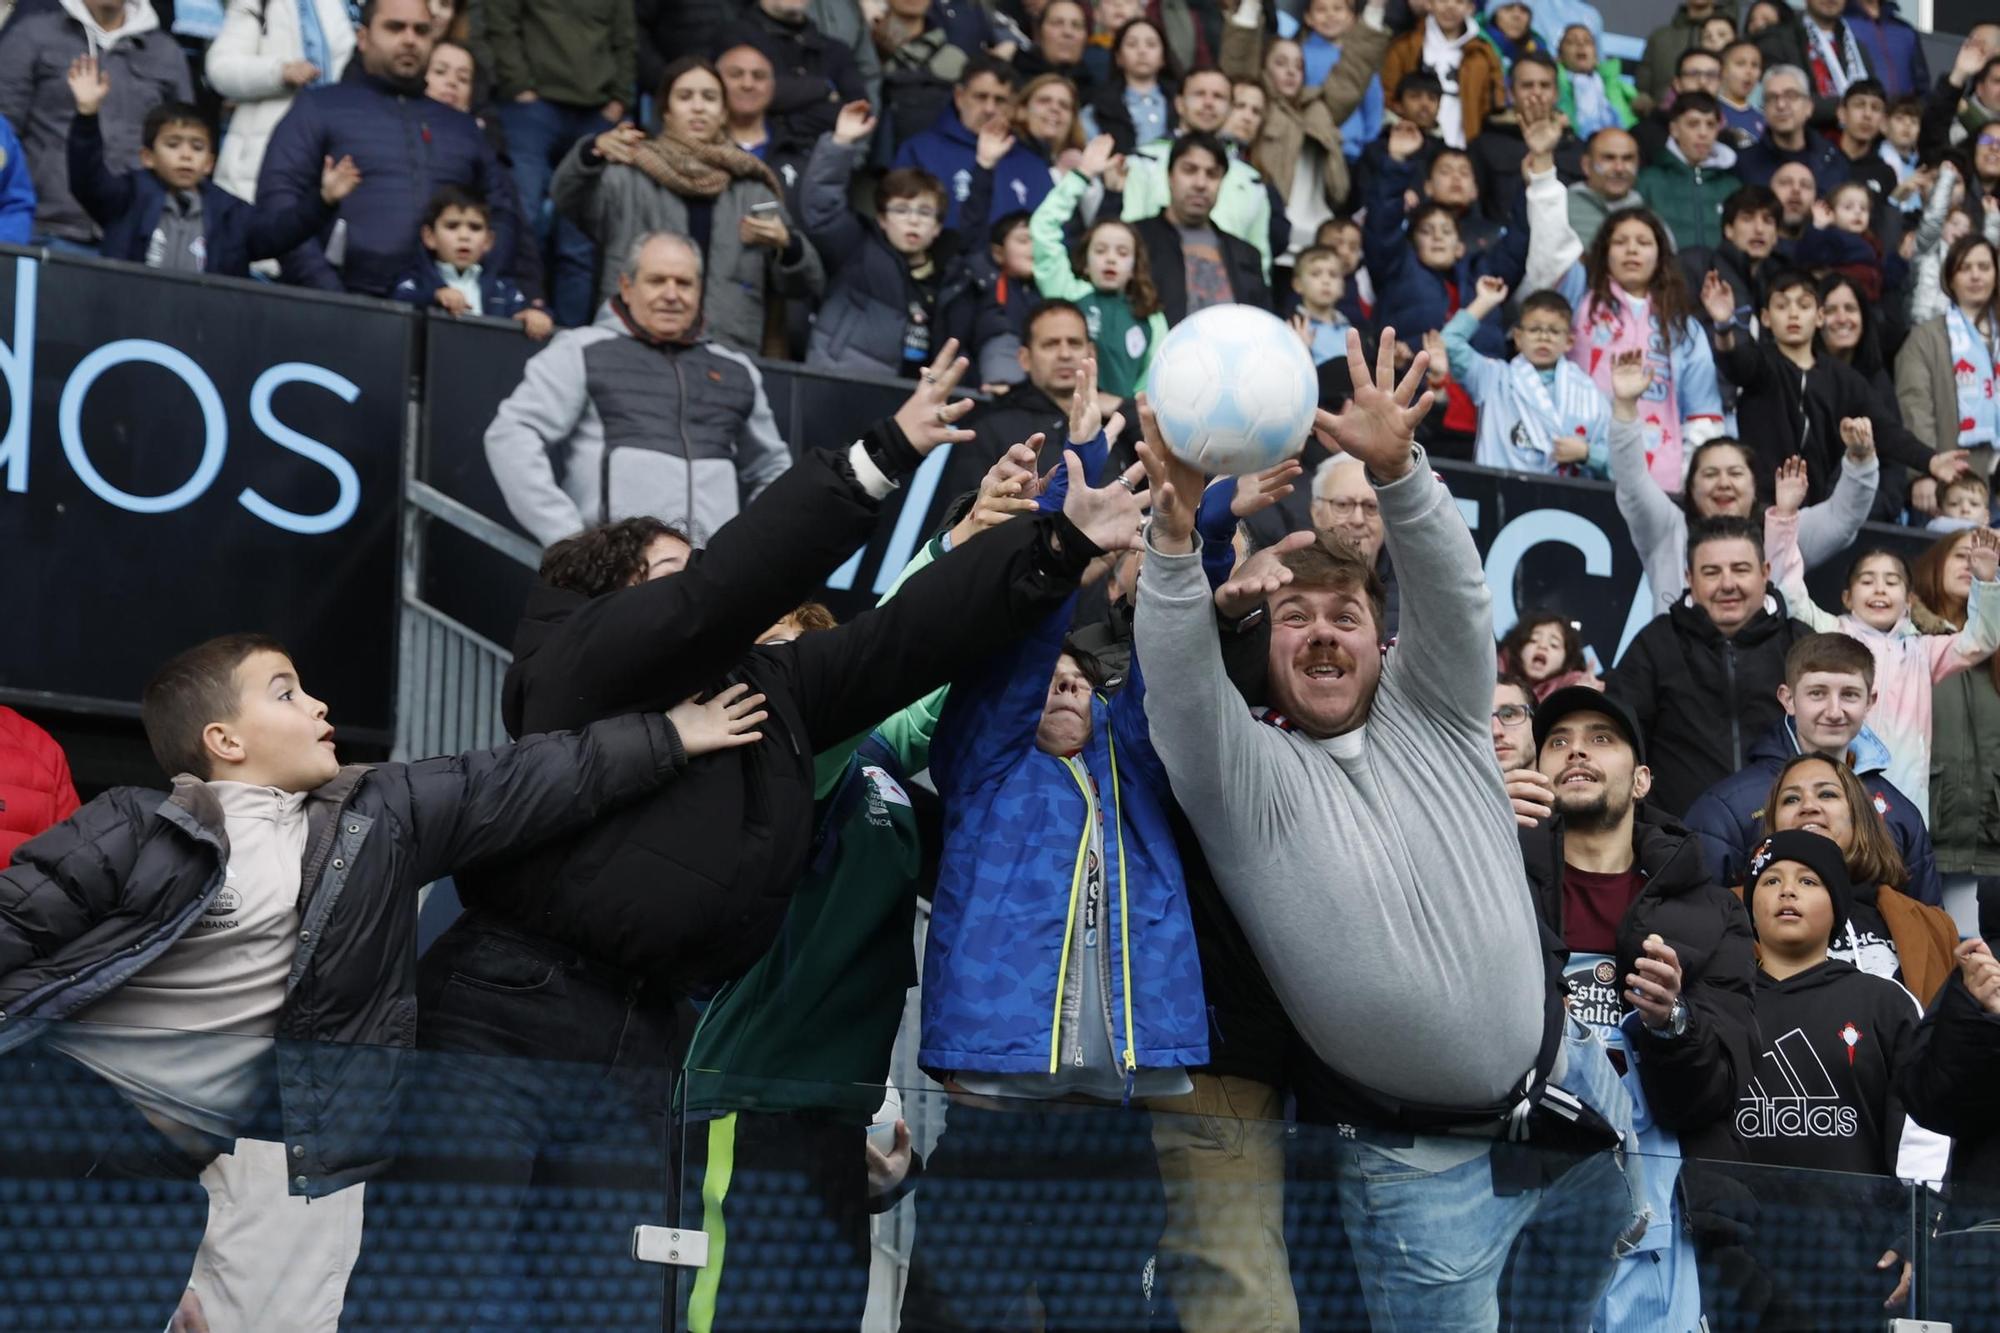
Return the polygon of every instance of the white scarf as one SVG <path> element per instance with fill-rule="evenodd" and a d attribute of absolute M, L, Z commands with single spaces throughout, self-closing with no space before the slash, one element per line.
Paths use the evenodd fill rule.
<path fill-rule="evenodd" d="M 1604 128 L 1619 128 L 1606 94 L 1602 75 L 1597 70 L 1585 75 L 1571 71 L 1570 76 L 1573 95 L 1575 124 L 1574 131 L 1579 140 L 1588 140 L 1591 135 Z"/>
<path fill-rule="evenodd" d="M 1574 465 L 1558 465 L 1553 461 L 1557 440 L 1584 435 L 1601 398 L 1593 381 L 1567 358 L 1557 363 L 1552 386 L 1544 381 L 1541 373 L 1520 355 L 1508 362 L 1505 383 L 1509 401 L 1517 420 L 1508 443 L 1517 450 L 1537 452 L 1549 458 L 1549 471 L 1578 472 Z"/>
<path fill-rule="evenodd" d="M 1476 35 L 1470 21 L 1456 39 L 1446 37 L 1434 18 L 1425 17 L 1422 51 L 1422 65 L 1438 76 L 1443 89 L 1439 113 L 1439 127 L 1442 137 L 1449 146 L 1461 149 L 1466 147 L 1462 106 L 1460 98 L 1458 73 L 1466 46 Z"/>
<path fill-rule="evenodd" d="M 1825 69 L 1834 86 L 1834 96 L 1844 96 L 1851 83 L 1867 76 L 1865 62 L 1848 25 L 1840 24 L 1841 43 L 1837 50 L 1831 37 L 1819 24 L 1808 19 L 1803 21 L 1813 49 L 1812 54 Z"/>
<path fill-rule="evenodd" d="M 1995 360 L 1993 344 L 1979 333 L 1972 320 L 1954 303 L 1947 308 L 1946 319 L 1953 374 L 1956 385 L 1958 414 L 1957 448 L 2000 444 L 2000 402 L 1995 399 Z"/>

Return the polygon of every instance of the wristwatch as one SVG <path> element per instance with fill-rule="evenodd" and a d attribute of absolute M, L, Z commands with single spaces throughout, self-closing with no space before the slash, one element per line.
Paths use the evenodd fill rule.
<path fill-rule="evenodd" d="M 1689 1024 L 1690 1013 L 1684 999 L 1677 995 L 1670 1009 L 1667 1022 L 1664 1027 L 1656 1028 L 1648 1025 L 1645 1030 L 1657 1040 L 1670 1040 L 1684 1036 Z"/>

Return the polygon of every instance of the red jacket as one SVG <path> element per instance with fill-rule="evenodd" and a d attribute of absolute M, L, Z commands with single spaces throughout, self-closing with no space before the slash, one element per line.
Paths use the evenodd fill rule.
<path fill-rule="evenodd" d="M 79 805 L 64 752 L 48 733 L 10 708 L 0 705 L 0 869 L 7 867 L 16 848 L 73 813 Z"/>

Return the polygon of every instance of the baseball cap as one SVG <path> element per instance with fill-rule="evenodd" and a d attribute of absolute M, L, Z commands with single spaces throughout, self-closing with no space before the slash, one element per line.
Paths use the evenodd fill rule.
<path fill-rule="evenodd" d="M 1595 712 L 1610 718 L 1631 745 L 1635 754 L 1635 762 L 1642 765 L 1646 762 L 1644 742 L 1640 729 L 1629 709 L 1600 690 L 1584 685 L 1571 685 L 1555 691 L 1534 706 L 1533 735 L 1538 755 L 1553 727 L 1566 716 L 1583 712 Z"/>

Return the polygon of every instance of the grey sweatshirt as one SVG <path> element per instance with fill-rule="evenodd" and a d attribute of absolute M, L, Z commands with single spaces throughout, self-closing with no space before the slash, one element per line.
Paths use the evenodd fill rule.
<path fill-rule="evenodd" d="M 1377 490 L 1390 557 L 1402 587 L 1400 637 L 1388 654 L 1371 713 L 1364 726 L 1325 741 L 1260 723 L 1225 675 L 1200 555 L 1148 551 L 1137 608 L 1136 647 L 1149 675 L 1146 708 L 1153 741 L 1225 896 L 1294 1023 L 1322 1060 L 1364 1086 L 1404 1100 L 1471 1109 L 1499 1102 L 1534 1065 L 1543 1029 L 1545 985 L 1536 916 L 1489 733 L 1494 667 L 1491 600 L 1472 539 L 1450 496 L 1420 451 L 1411 474 Z"/>
<path fill-rule="evenodd" d="M 1646 460 L 1643 428 L 1637 421 L 1625 422 L 1612 417 L 1609 433 L 1610 470 L 1618 506 L 1654 597 L 1654 614 L 1666 614 L 1686 590 L 1687 515 L 1680 503 L 1666 493 L 1652 477 Z M 1850 546 L 1873 504 L 1880 477 L 1879 457 L 1859 464 L 1843 455 L 1839 479 L 1827 500 L 1801 509 L 1796 540 L 1806 569 L 1813 569 Z M 1774 541 L 1767 531 L 1766 547 Z"/>

